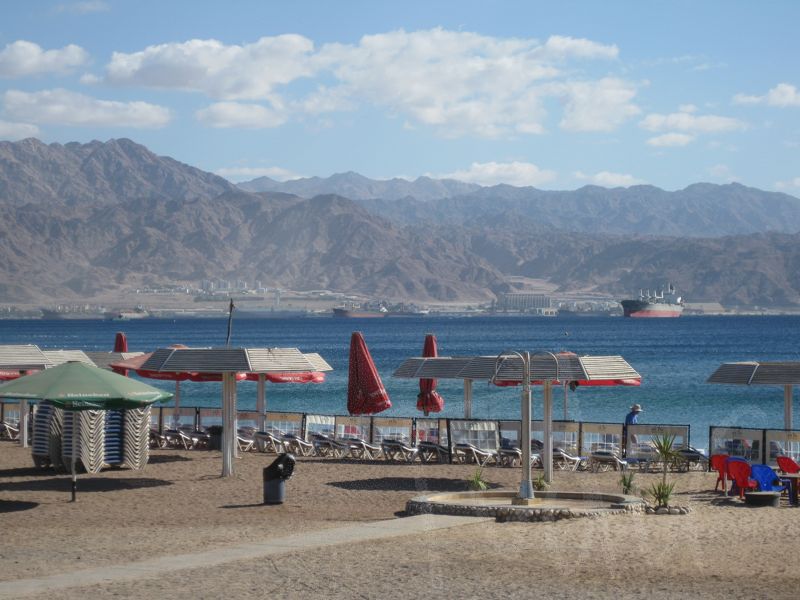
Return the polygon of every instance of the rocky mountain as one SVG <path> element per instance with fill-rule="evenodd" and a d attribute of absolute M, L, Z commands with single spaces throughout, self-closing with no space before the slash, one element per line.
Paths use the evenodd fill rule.
<path fill-rule="evenodd" d="M 113 139 L 106 142 L 93 141 L 89 143 L 45 144 L 33 137 L 17 142 L 0 142 L 0 199 L 3 203 L 19 206 L 30 203 L 47 205 L 104 203 L 113 204 L 148 198 L 177 199 L 210 198 L 235 189 L 227 180 L 166 157 L 157 156 L 144 147 L 128 139 Z"/>
<path fill-rule="evenodd" d="M 426 177 L 420 177 L 413 181 L 397 178 L 389 180 L 374 180 L 353 172 L 332 175 L 327 178 L 312 177 L 280 182 L 266 177 L 262 177 L 238 184 L 241 189 L 252 192 L 284 192 L 307 198 L 328 194 L 333 194 L 356 200 L 368 200 L 372 199 L 395 200 L 403 198 L 411 198 L 422 201 L 428 201 L 466 194 L 479 190 L 481 186 L 448 179 L 437 180 Z"/>
<path fill-rule="evenodd" d="M 615 234 L 705 237 L 744 234 L 772 231 L 791 233 L 800 232 L 800 199 L 784 193 L 768 192 L 734 183 L 723 185 L 700 183 L 672 192 L 645 185 L 611 189 L 588 185 L 573 191 L 547 191 L 534 188 L 503 185 L 488 187 L 475 186 L 465 192 L 452 185 L 440 190 L 441 195 L 435 196 L 409 185 L 402 193 L 385 188 L 384 182 L 371 180 L 355 174 L 341 174 L 326 179 L 300 180 L 298 184 L 272 182 L 271 191 L 284 191 L 303 196 L 320 193 L 335 193 L 360 201 L 371 211 L 399 225 L 428 225 L 432 223 L 470 227 L 478 223 L 503 228 L 523 224 L 535 231 L 601 232 Z M 304 189 L 302 183 L 312 181 L 314 185 Z M 342 185 L 342 181 L 353 181 L 353 186 Z M 239 184 L 246 189 L 249 185 Z"/>
<path fill-rule="evenodd" d="M 551 192 L 506 186 L 483 188 L 438 199 L 353 200 L 329 193 L 308 198 L 280 192 L 249 193 L 215 176 L 153 153 L 129 140 L 59 145 L 26 140 L 0 145 L 0 303 L 80 301 L 108 291 L 122 297 L 136 287 L 195 283 L 205 278 L 260 280 L 271 286 L 302 290 L 325 288 L 400 301 L 484 301 L 513 288 L 510 275 L 545 279 L 563 291 L 592 290 L 623 297 L 670 280 L 692 301 L 719 301 L 732 306 L 800 306 L 800 239 L 796 198 L 738 186 L 695 185 L 676 193 L 643 186 L 621 190 L 586 188 L 572 192 Z M 651 235 L 664 230 L 674 235 Z"/>

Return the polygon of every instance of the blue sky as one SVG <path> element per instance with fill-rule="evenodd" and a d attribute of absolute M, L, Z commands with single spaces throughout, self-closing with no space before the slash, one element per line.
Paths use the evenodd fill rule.
<path fill-rule="evenodd" d="M 282 179 L 356 171 L 373 178 L 452 177 L 485 185 L 505 183 L 551 189 L 574 189 L 590 183 L 610 187 L 646 183 L 673 190 L 701 181 L 742 184 L 800 195 L 800 1 L 502 2 L 377 2 L 246 2 L 65 0 L 3 3 L 0 22 L 0 139 L 13 140 L 33 136 L 49 143 L 129 137 L 156 152 L 241 182 L 262 175 Z"/>

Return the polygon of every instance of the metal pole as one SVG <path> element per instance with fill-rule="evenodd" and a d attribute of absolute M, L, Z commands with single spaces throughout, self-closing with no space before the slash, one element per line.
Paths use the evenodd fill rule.
<path fill-rule="evenodd" d="M 77 420 L 78 413 L 75 411 L 71 411 L 72 417 L 72 429 L 71 452 L 71 471 L 72 475 L 71 490 L 71 502 L 76 502 L 76 497 L 77 482 L 76 473 L 76 443 L 78 431 L 78 418 Z"/>
<path fill-rule="evenodd" d="M 232 373 L 223 373 L 222 380 L 222 392 L 223 396 L 222 401 L 223 406 L 222 413 L 223 422 L 222 426 L 223 428 L 221 441 L 222 459 L 222 477 L 228 477 L 233 475 L 233 445 L 231 442 L 231 435 L 233 424 L 230 418 L 231 392 L 231 385 Z"/>
<path fill-rule="evenodd" d="M 29 438 L 28 434 L 29 416 L 30 411 L 28 401 L 23 399 L 21 399 L 19 403 L 19 420 L 18 424 L 19 428 L 19 432 L 18 437 L 21 447 L 25 448 L 29 447 Z"/>
<path fill-rule="evenodd" d="M 793 419 L 793 387 L 790 383 L 784 386 L 784 425 L 785 429 L 792 429 Z"/>
<path fill-rule="evenodd" d="M 568 420 L 568 392 L 569 386 L 566 381 L 563 385 L 564 390 L 563 405 L 563 420 Z"/>
<path fill-rule="evenodd" d="M 176 380 L 175 384 L 174 405 L 173 416 L 172 429 L 178 429 L 180 424 L 180 380 Z"/>
<path fill-rule="evenodd" d="M 544 455 L 543 459 L 544 467 L 544 478 L 547 483 L 552 483 L 552 466 L 553 446 L 552 423 L 552 380 L 546 379 L 543 384 L 543 392 L 544 446 Z"/>
<path fill-rule="evenodd" d="M 534 494 L 531 477 L 531 399 L 530 376 L 530 356 L 527 352 L 520 356 L 523 364 L 522 375 L 523 375 L 521 403 L 522 421 L 521 439 L 522 449 L 522 477 L 520 485 L 519 496 L 522 499 L 530 499 L 534 498 Z"/>
<path fill-rule="evenodd" d="M 472 393 L 473 389 L 472 385 L 473 383 L 472 379 L 464 379 L 464 418 L 469 420 L 472 416 Z"/>
<path fill-rule="evenodd" d="M 258 413 L 258 425 L 259 431 L 264 431 L 265 423 L 266 402 L 265 393 L 265 374 L 259 372 L 257 383 L 257 404 L 256 409 Z"/>

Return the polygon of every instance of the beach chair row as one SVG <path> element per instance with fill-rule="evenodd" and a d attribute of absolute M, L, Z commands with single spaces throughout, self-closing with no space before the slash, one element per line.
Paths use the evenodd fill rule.
<path fill-rule="evenodd" d="M 781 494 L 787 494 L 790 505 L 798 506 L 798 481 L 800 481 L 800 465 L 791 456 L 779 455 L 775 458 L 778 466 L 777 471 L 767 464 L 753 463 L 743 457 L 724 454 L 714 454 L 709 459 L 710 469 L 718 474 L 714 491 L 720 490 L 726 495 L 737 495 L 741 499 L 747 500 L 755 498 L 766 504 L 766 500 L 774 501 L 776 507 Z"/>

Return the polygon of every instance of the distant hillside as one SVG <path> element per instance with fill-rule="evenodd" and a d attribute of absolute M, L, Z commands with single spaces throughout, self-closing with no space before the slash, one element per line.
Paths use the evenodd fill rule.
<path fill-rule="evenodd" d="M 512 288 L 510 275 L 541 279 L 557 285 L 561 291 L 590 290 L 622 298 L 672 281 L 689 301 L 718 301 L 730 306 L 795 307 L 800 305 L 800 199 L 734 185 L 697 184 L 675 193 L 647 186 L 609 190 L 589 186 L 572 192 L 552 192 L 507 186 L 460 190 L 458 182 L 403 182 L 452 196 L 423 200 L 413 198 L 352 200 L 330 193 L 306 199 L 286 192 L 247 192 L 216 176 L 153 153 L 129 140 L 58 145 L 25 140 L 0 146 L 0 302 L 52 302 L 56 300 L 84 300 L 106 291 L 126 298 L 135 287 L 196 283 L 205 278 L 261 280 L 267 285 L 300 290 L 324 288 L 391 300 L 440 301 L 487 301 Z M 359 182 L 366 197 L 388 187 L 369 190 L 361 177 L 346 173 L 342 181 Z"/>
<path fill-rule="evenodd" d="M 420 177 L 413 181 L 397 178 L 389 180 L 373 180 L 353 172 L 332 175 L 327 178 L 312 177 L 281 182 L 265 177 L 261 177 L 248 182 L 238 184 L 241 189 L 252 192 L 284 192 L 307 198 L 328 194 L 334 194 L 354 200 L 364 200 L 375 199 L 394 200 L 404 198 L 413 198 L 417 200 L 426 201 L 466 194 L 481 189 L 478 185 L 447 179 L 439 180 L 426 177 Z"/>
<path fill-rule="evenodd" d="M 93 141 L 89 143 L 45 144 L 36 139 L 31 138 L 16 142 L 0 142 L 0 198 L 4 203 L 20 206 L 28 203 L 54 205 L 66 204 L 117 203 L 147 198 L 178 199 L 211 198 L 236 188 L 227 180 L 166 157 L 158 157 L 146 148 L 127 139 L 113 139 L 106 142 Z"/>

